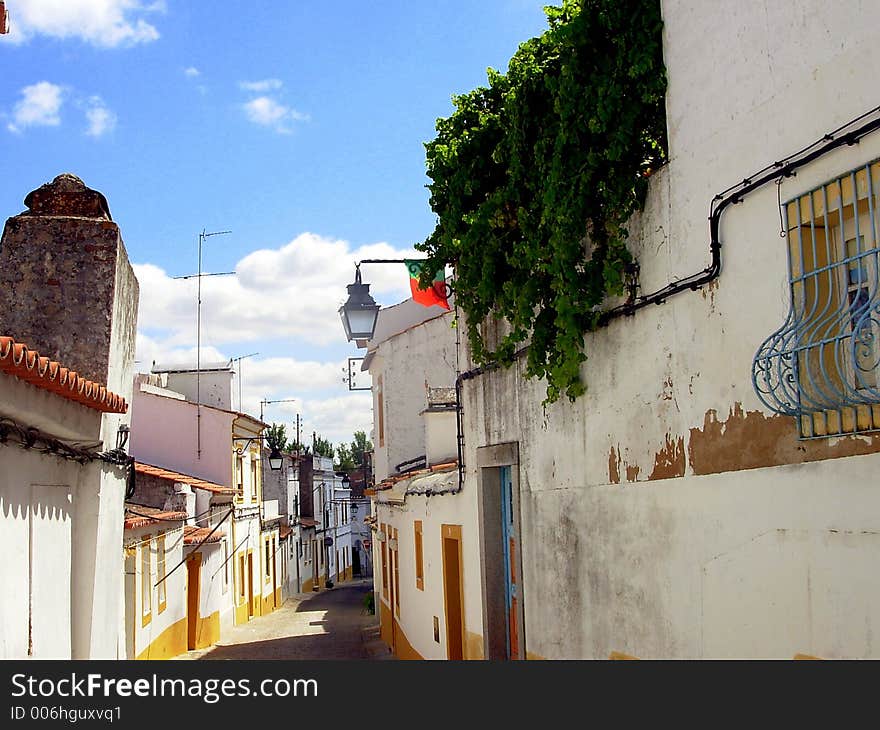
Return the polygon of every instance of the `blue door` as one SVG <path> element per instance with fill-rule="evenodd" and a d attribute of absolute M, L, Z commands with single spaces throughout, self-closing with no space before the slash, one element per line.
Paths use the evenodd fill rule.
<path fill-rule="evenodd" d="M 515 523 L 514 499 L 510 466 L 500 467 L 501 497 L 502 540 L 505 571 L 506 646 L 508 659 L 519 659 L 518 615 L 519 591 L 516 567 L 518 563 L 518 539 Z"/>

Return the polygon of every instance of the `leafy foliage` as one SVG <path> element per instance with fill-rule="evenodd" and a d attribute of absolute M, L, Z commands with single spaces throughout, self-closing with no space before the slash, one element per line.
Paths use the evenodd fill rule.
<path fill-rule="evenodd" d="M 336 459 L 335 470 L 351 473 L 363 465 L 365 452 L 372 451 L 372 445 L 364 431 L 356 431 L 353 436 L 353 441 L 349 444 L 342 444 L 336 447 Z"/>
<path fill-rule="evenodd" d="M 313 441 L 313 452 L 315 455 L 333 458 L 334 454 L 334 449 L 333 444 L 323 437 L 315 435 Z"/>
<path fill-rule="evenodd" d="M 586 358 L 584 332 L 597 327 L 601 304 L 608 294 L 622 294 L 630 255 L 626 247 L 628 218 L 642 207 L 649 173 L 665 161 L 666 133 L 664 99 L 666 83 L 662 54 L 660 0 L 564 0 L 562 7 L 545 8 L 550 27 L 543 34 L 520 45 L 505 74 L 488 69 L 488 85 L 453 98 L 455 113 L 436 122 L 437 137 L 426 145 L 431 207 L 439 217 L 434 232 L 418 248 L 428 255 L 421 282 L 424 287 L 431 273 L 446 263 L 454 265 L 456 301 L 466 315 L 468 340 L 476 363 L 495 360 L 509 366 L 520 344 L 529 341 L 526 375 L 548 380 L 546 403 L 555 401 L 564 393 L 571 401 L 586 391 L 579 370 Z M 494 350 L 490 348 L 481 326 L 489 315 L 510 325 Z"/>
<path fill-rule="evenodd" d="M 265 436 L 265 444 L 270 450 L 276 448 L 280 451 L 287 450 L 288 444 L 286 434 L 286 425 L 273 423 L 266 431 Z"/>

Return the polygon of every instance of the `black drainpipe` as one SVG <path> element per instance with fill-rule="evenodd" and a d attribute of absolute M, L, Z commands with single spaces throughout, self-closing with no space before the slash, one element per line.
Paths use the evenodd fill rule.
<path fill-rule="evenodd" d="M 796 170 L 839 147 L 854 145 L 870 133 L 880 129 L 880 116 L 855 128 L 851 128 L 880 111 L 879 105 L 790 156 L 768 165 L 750 177 L 714 196 L 710 205 L 710 264 L 699 272 L 675 281 L 648 295 L 633 296 L 625 303 L 604 312 L 599 319 L 599 326 L 603 326 L 616 317 L 632 315 L 638 310 L 650 304 L 663 304 L 667 298 L 687 290 L 696 291 L 720 276 L 721 264 L 720 222 L 722 213 L 729 205 L 740 203 L 745 196 L 770 182 L 795 175 Z M 458 375 L 455 382 L 457 412 L 456 417 L 457 433 L 459 485 L 455 492 L 460 492 L 463 487 L 464 470 L 463 459 L 463 432 L 461 394 L 461 383 L 498 368 L 500 363 L 493 361 Z M 523 347 L 514 354 L 515 360 L 529 348 Z"/>

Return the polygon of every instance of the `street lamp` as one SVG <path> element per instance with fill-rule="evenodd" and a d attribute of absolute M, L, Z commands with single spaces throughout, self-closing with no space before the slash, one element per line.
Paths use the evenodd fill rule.
<path fill-rule="evenodd" d="M 277 471 L 281 470 L 283 463 L 283 455 L 274 443 L 271 447 L 268 459 L 271 470 Z M 258 436 L 255 437 L 239 437 L 233 438 L 233 443 L 240 441 L 245 441 L 244 445 L 236 447 L 238 455 L 241 455 L 253 441 L 266 442 L 268 437 Z"/>
<path fill-rule="evenodd" d="M 360 266 L 356 265 L 355 281 L 347 287 L 349 297 L 345 304 L 340 307 L 339 311 L 348 341 L 357 340 L 370 340 L 373 336 L 380 307 L 369 293 L 369 284 L 363 284 L 361 280 Z"/>

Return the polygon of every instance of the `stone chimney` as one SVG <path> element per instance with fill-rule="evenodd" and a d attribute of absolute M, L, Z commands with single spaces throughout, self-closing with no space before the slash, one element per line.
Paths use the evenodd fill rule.
<path fill-rule="evenodd" d="M 130 401 L 138 299 L 138 283 L 128 259 L 118 227 L 112 220 L 106 198 L 72 174 L 63 174 L 27 195 L 24 202 L 28 210 L 7 220 L 0 244 L 0 333 L 10 336 L 93 381 L 106 384 L 109 389 Z"/>

